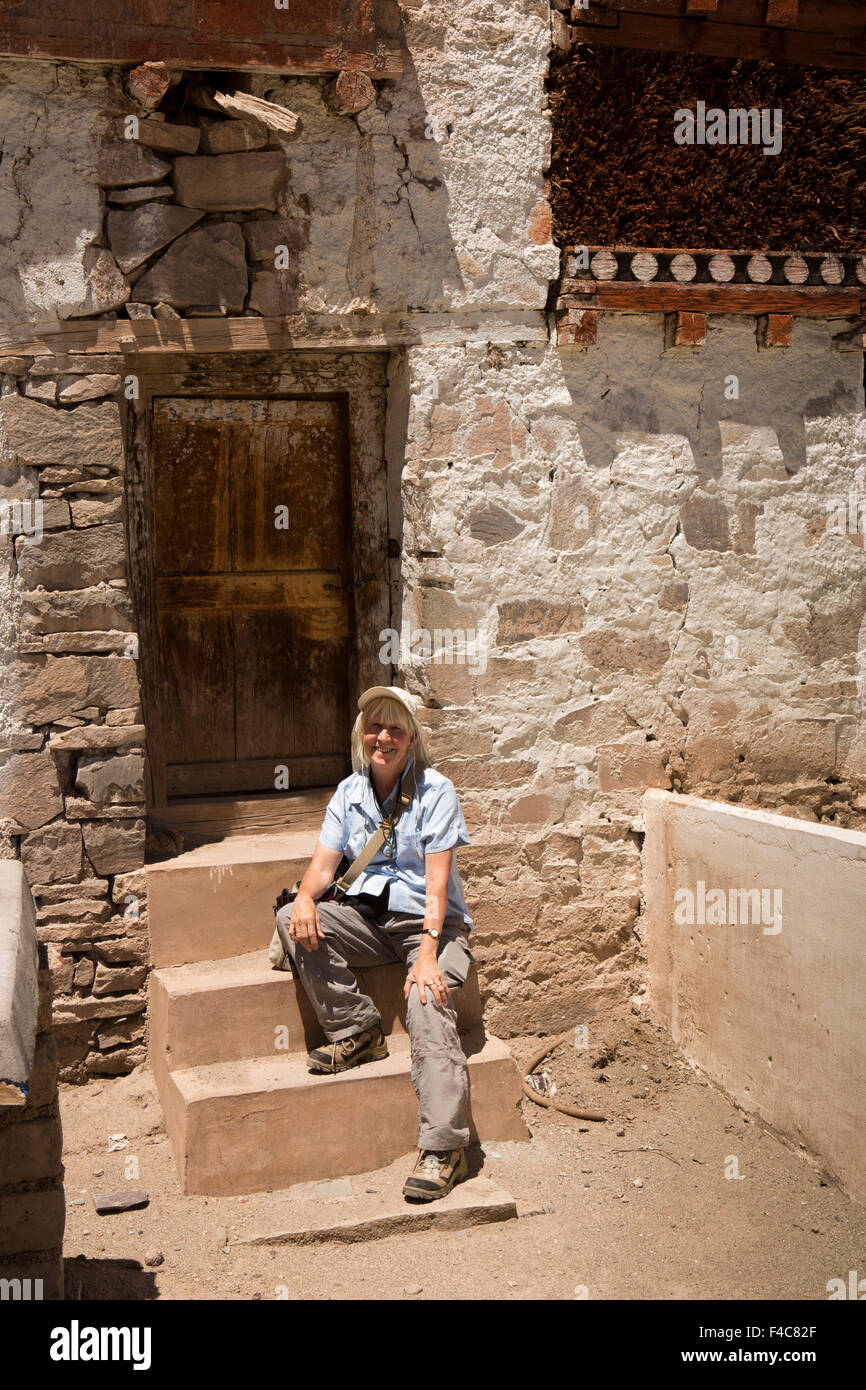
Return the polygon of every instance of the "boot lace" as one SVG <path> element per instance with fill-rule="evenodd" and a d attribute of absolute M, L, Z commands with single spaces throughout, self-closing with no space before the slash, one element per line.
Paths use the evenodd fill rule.
<path fill-rule="evenodd" d="M 422 1161 L 422 1165 L 424 1176 L 432 1180 L 437 1180 L 440 1176 L 440 1165 L 444 1156 L 434 1151 L 427 1151 L 423 1156 Z"/>

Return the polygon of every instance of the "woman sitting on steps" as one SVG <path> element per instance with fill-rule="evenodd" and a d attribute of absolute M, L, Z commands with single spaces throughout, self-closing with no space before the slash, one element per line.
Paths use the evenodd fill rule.
<path fill-rule="evenodd" d="M 352 970 L 400 960 L 408 969 L 404 990 L 413 1086 L 419 1099 L 419 1154 L 402 1192 L 406 1200 L 420 1202 L 439 1199 L 467 1175 L 468 1115 L 468 1066 L 461 1046 L 451 991 L 464 985 L 472 958 L 467 945 L 471 923 L 454 857 L 454 847 L 470 843 L 453 783 L 431 767 L 409 694 L 397 688 L 372 687 L 361 696 L 352 738 L 353 774 L 341 782 L 328 806 L 319 840 L 293 903 L 277 912 L 277 927 L 326 1036 L 328 1045 L 307 1054 L 311 1072 L 335 1073 L 389 1055 L 374 1001 L 360 991 Z M 385 843 L 337 900 L 318 901 L 332 881 L 343 856 L 354 861 L 383 821 L 387 830 Z"/>

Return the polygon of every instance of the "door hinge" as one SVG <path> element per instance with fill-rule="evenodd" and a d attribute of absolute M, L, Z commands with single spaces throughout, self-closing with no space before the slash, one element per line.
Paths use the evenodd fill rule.
<path fill-rule="evenodd" d="M 338 593 L 348 593 L 356 591 L 376 578 L 375 574 L 370 573 L 352 584 L 342 586 L 325 583 L 323 587 L 330 591 Z"/>

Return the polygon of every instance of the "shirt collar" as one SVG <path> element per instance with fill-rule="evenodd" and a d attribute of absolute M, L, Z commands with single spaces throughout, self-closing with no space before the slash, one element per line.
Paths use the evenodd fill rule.
<path fill-rule="evenodd" d="M 350 804 L 361 805 L 366 805 L 378 819 L 379 813 L 379 807 L 371 779 L 369 766 L 358 774 L 360 780 L 356 793 L 350 798 Z M 397 788 L 401 785 L 399 779 L 384 805 L 386 809 L 394 809 Z M 404 785 L 406 775 L 414 763 L 414 755 L 410 754 L 402 775 Z"/>

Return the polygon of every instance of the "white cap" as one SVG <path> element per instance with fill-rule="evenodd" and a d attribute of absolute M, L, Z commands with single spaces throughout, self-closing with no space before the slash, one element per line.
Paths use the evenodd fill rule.
<path fill-rule="evenodd" d="M 392 698 L 401 702 L 417 722 L 417 709 L 420 702 L 417 697 L 402 688 L 374 686 L 364 691 L 358 701 L 358 709 L 362 712 L 370 704 L 380 699 L 387 698 Z"/>

